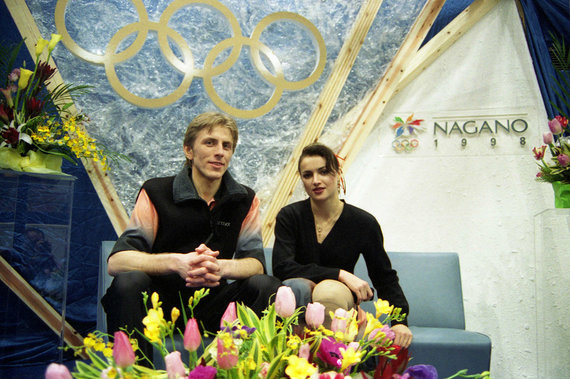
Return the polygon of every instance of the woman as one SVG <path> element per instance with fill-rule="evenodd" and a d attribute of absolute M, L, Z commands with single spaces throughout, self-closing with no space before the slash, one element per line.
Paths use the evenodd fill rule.
<path fill-rule="evenodd" d="M 399 284 L 396 271 L 392 269 L 389 259 L 383 247 L 383 239 L 380 227 L 374 216 L 339 199 L 340 181 L 341 177 L 339 163 L 333 151 L 324 145 L 315 143 L 304 148 L 299 160 L 298 168 L 308 199 L 291 204 L 283 208 L 277 216 L 275 230 L 275 241 L 273 251 L 273 274 L 294 289 L 299 306 L 304 305 L 311 301 L 323 304 L 327 315 L 338 308 L 351 309 L 363 301 L 371 300 L 374 294 L 368 283 L 353 274 L 355 265 L 361 253 L 364 257 L 370 277 L 379 297 L 402 309 L 402 313 L 408 313 L 408 303 Z M 412 334 L 404 320 L 392 326 L 396 336 L 394 343 L 407 348 L 412 341 Z"/>

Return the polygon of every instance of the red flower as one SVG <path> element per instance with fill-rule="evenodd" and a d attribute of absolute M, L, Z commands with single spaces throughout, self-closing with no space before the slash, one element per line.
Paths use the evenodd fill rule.
<path fill-rule="evenodd" d="M 50 65 L 46 62 L 39 62 L 37 66 L 37 70 L 36 74 L 39 81 L 39 83 L 44 83 L 52 77 L 55 72 L 56 68 L 49 66 Z"/>
<path fill-rule="evenodd" d="M 35 117 L 41 114 L 42 111 L 44 106 L 44 102 L 35 98 L 32 97 L 26 100 L 26 111 L 27 115 L 31 118 Z"/>
<path fill-rule="evenodd" d="M 5 104 L 0 104 L 0 119 L 7 124 L 8 124 L 14 119 L 13 110 L 13 109 L 9 107 Z"/>
<path fill-rule="evenodd" d="M 14 128 L 9 128 L 2 132 L 1 136 L 4 138 L 5 142 L 11 145 L 16 145 L 19 141 L 19 132 Z"/>
<path fill-rule="evenodd" d="M 543 158 L 544 158 L 546 147 L 545 145 L 544 145 L 539 148 L 533 148 L 533 152 L 536 160 L 540 160 Z"/>
<path fill-rule="evenodd" d="M 568 124 L 568 119 L 567 119 L 564 117 L 559 115 L 555 117 L 558 121 L 562 127 L 562 128 L 566 128 L 566 127 Z"/>
<path fill-rule="evenodd" d="M 395 348 L 392 353 L 396 355 L 396 359 L 390 359 L 384 356 L 380 356 L 378 360 L 378 365 L 374 374 L 374 379 L 391 379 L 393 374 L 402 374 L 407 365 L 410 358 L 408 352 L 408 348 L 402 348 L 397 345 L 391 345 Z"/>

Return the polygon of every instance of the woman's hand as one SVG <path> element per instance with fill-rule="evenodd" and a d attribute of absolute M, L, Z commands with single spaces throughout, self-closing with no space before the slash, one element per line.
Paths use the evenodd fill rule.
<path fill-rule="evenodd" d="M 413 336 L 411 330 L 405 325 L 401 324 L 397 324 L 391 327 L 392 331 L 394 331 L 395 335 L 394 344 L 398 345 L 404 348 L 408 348 L 412 341 Z"/>
<path fill-rule="evenodd" d="M 368 283 L 356 276 L 344 270 L 340 270 L 339 276 L 339 280 L 343 283 L 356 295 L 357 299 L 357 304 L 359 304 L 363 301 L 369 300 L 373 297 L 373 293 Z"/>

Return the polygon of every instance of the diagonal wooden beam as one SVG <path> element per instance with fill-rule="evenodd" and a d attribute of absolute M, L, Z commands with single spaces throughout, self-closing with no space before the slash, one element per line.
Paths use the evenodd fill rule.
<path fill-rule="evenodd" d="M 468 32 L 470 28 L 478 22 L 492 9 L 502 0 L 476 0 L 452 20 L 446 27 L 441 30 L 422 47 L 413 57 L 399 82 L 397 87 L 392 97 L 404 88 L 419 75 L 452 45 L 460 38 Z M 370 92 L 353 108 L 347 112 L 339 122 L 347 131 L 354 125 L 357 118 L 366 104 L 370 103 L 373 93 Z"/>
<path fill-rule="evenodd" d="M 83 346 L 83 339 L 79 333 L 67 322 L 62 323 L 61 315 L 30 285 L 27 282 L 3 257 L 0 257 L 0 278 L 6 285 L 11 290 L 31 309 L 45 322 L 48 327 L 58 335 L 61 334 L 63 327 L 63 336 L 65 343 L 71 346 Z M 86 360 L 85 352 L 80 355 Z"/>
<path fill-rule="evenodd" d="M 363 108 L 339 152 L 340 156 L 344 158 L 344 167 L 347 168 L 354 158 L 372 129 L 390 99 L 398 87 L 399 83 L 412 60 L 444 4 L 446 0 L 429 0 L 424 6 L 398 51 L 393 58 L 382 78 L 372 92 L 370 98 Z"/>
<path fill-rule="evenodd" d="M 125 229 L 128 222 L 128 216 L 108 175 L 99 163 L 92 160 L 82 159 L 83 166 L 88 174 L 96 191 L 117 234 L 120 234 Z M 32 57 L 35 57 L 35 44 L 38 39 L 42 37 L 35 21 L 25 2 L 20 0 L 4 0 L 11 15 L 19 30 Z M 63 82 L 60 72 L 57 69 L 48 86 L 48 90 L 52 90 Z M 73 113 L 77 113 L 76 107 L 72 106 L 68 110 Z M 49 63 L 52 67 L 56 67 L 55 62 L 51 58 Z M 46 39 L 50 39 L 46 35 Z"/>
<path fill-rule="evenodd" d="M 381 5 L 383 0 L 368 0 L 362 6 L 351 31 L 340 51 L 330 75 L 322 90 L 314 110 L 297 144 L 284 168 L 280 174 L 276 192 L 264 213 L 262 234 L 265 245 L 272 236 L 275 218 L 281 207 L 285 205 L 292 194 L 297 180 L 296 173 L 297 169 L 296 162 L 304 146 L 317 140 L 322 132 L 359 52 L 361 47 Z"/>
<path fill-rule="evenodd" d="M 486 14 L 498 4 L 502 0 L 476 0 L 459 14 L 449 23 L 425 44 L 413 57 L 406 70 L 405 70 L 394 94 L 404 88 L 428 67 L 444 52 L 459 39 Z"/>

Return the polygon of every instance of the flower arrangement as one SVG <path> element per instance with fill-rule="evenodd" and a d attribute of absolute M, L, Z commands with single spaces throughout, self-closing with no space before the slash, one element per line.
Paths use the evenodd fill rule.
<path fill-rule="evenodd" d="M 107 157 L 115 158 L 119 156 L 110 152 L 86 134 L 84 126 L 89 120 L 84 113 L 71 113 L 70 109 L 76 96 L 85 92 L 89 86 L 81 85 L 59 84 L 51 92 L 46 89 L 56 70 L 47 63 L 54 48 L 61 39 L 61 35 L 53 34 L 50 41 L 41 39 L 36 43 L 35 58 L 35 66 L 32 70 L 14 65 L 23 42 L 9 48 L 3 47 L 0 62 L 0 146 L 0 168 L 22 171 L 50 173 L 61 173 L 61 163 L 64 158 L 75 164 L 77 158 L 88 158 L 101 163 L 104 169 L 109 169 Z M 47 48 L 47 58 L 44 62 L 40 58 Z"/>
<path fill-rule="evenodd" d="M 539 166 L 539 171 L 536 176 L 538 180 L 551 183 L 558 182 L 566 183 L 570 184 L 570 136 L 570 129 L 567 118 L 559 115 L 549 121 L 548 124 L 550 131 L 543 133 L 543 140 L 544 144 L 539 148 L 533 148 L 533 152 L 536 160 L 540 161 Z M 547 147 L 551 154 L 551 159 L 545 162 L 545 154 Z"/>
<path fill-rule="evenodd" d="M 159 370 L 138 365 L 136 355 L 137 341 L 125 331 L 115 332 L 114 343 L 105 342 L 103 333 L 95 332 L 84 339 L 84 346 L 74 348 L 76 352 L 84 352 L 90 357 L 91 363 L 77 362 L 73 376 L 65 366 L 53 363 L 46 369 L 46 379 L 63 378 L 182 378 L 186 379 L 241 378 L 302 378 L 335 379 L 352 378 L 438 378 L 434 366 L 418 365 L 405 369 L 409 359 L 407 351 L 393 344 L 394 334 L 386 324 L 391 320 L 401 320 L 400 309 L 395 308 L 386 301 L 379 300 L 375 303 L 376 315 L 354 310 L 348 311 L 340 309 L 331 315 L 332 321 L 330 329 L 323 327 L 325 307 L 317 302 L 307 305 L 305 316 L 307 326 L 301 330 L 299 323 L 300 308 L 295 309 L 295 297 L 290 288 L 282 285 L 276 295 L 275 302 L 266 309 L 262 317 L 258 317 L 250 308 L 240 304 L 230 303 L 220 321 L 220 329 L 216 334 L 208 333 L 214 339 L 206 346 L 199 329 L 198 322 L 193 316 L 193 309 L 210 290 L 205 289 L 197 290 L 188 302 L 190 317 L 183 311 L 186 327 L 184 333 L 180 332 L 189 363 L 185 365 L 182 360 L 182 352 L 177 350 L 173 339 L 175 324 L 182 313 L 176 308 L 171 309 L 170 322 L 165 319 L 158 294 L 153 293 L 151 297 L 151 307 L 143 321 L 145 328 L 141 334 L 163 355 L 166 370 Z M 469 376 L 464 370 L 451 377 L 489 378 L 489 372 Z M 199 358 L 197 352 L 201 346 L 203 352 Z M 143 293 L 145 305 L 149 297 Z"/>

